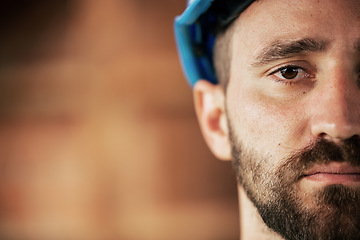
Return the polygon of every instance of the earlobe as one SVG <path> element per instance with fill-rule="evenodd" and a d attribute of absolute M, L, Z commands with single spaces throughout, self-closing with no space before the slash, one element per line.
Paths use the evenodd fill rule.
<path fill-rule="evenodd" d="M 220 85 L 215 85 L 205 80 L 199 80 L 194 86 L 193 92 L 194 94 L 194 102 L 197 115 L 200 126 L 204 137 L 209 147 L 213 153 L 216 157 L 222 160 L 231 160 L 231 149 L 229 141 L 227 121 L 225 109 L 225 97 L 223 89 Z"/>

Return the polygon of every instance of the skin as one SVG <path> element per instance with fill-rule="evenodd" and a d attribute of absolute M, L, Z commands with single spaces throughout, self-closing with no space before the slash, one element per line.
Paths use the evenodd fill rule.
<path fill-rule="evenodd" d="M 231 124 L 231 132 L 236 141 L 241 143 L 243 149 L 249 149 L 268 161 L 263 166 L 265 173 L 274 173 L 283 162 L 284 158 L 320 139 L 324 139 L 341 146 L 345 140 L 360 137 L 360 104 L 359 76 L 360 54 L 359 50 L 360 32 L 360 2 L 355 0 L 300 0 L 267 0 L 253 3 L 235 22 L 235 28 L 231 43 L 232 53 L 229 84 L 226 91 L 219 85 L 213 85 L 204 80 L 198 81 L 194 88 L 195 106 L 204 137 L 213 153 L 221 160 L 232 160 L 229 124 Z M 254 205 L 245 192 L 243 186 L 239 184 L 241 228 L 241 239 L 282 239 L 279 235 L 268 229 L 260 217 Z M 360 189 L 360 182 L 356 175 L 351 177 L 344 174 L 342 178 L 331 174 L 324 174 L 317 178 L 304 177 L 292 186 L 297 192 L 299 199 L 312 207 L 314 193 L 332 184 L 339 184 L 354 189 Z M 283 49 L 291 42 L 298 42 L 304 39 L 311 39 L 317 47 L 306 45 L 306 50 L 294 51 L 294 46 L 291 54 L 275 54 L 271 46 L 277 44 Z M 295 79 L 286 79 L 279 70 L 290 65 L 298 71 Z M 315 165 L 309 172 L 329 168 L 337 168 L 348 167 L 343 164 L 330 162 L 327 166 Z M 258 185 L 259 190 L 265 186 Z M 355 168 L 351 171 L 360 171 Z"/>

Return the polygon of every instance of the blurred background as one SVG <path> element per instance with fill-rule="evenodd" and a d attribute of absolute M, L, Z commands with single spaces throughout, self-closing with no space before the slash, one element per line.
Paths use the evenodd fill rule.
<path fill-rule="evenodd" d="M 239 225 L 235 177 L 229 162 L 221 162 L 212 156 L 202 139 L 193 108 L 192 93 L 183 76 L 177 56 L 172 27 L 174 17 L 185 9 L 185 0 L 41 0 L 37 1 L 11 0 L 0 2 L 0 227 L 0 239 L 11 240 L 182 240 L 234 240 L 239 238 Z"/>

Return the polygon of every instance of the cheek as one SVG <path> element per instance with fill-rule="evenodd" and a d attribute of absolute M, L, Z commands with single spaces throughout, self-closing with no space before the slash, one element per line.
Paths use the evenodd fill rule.
<path fill-rule="evenodd" d="M 256 146 L 261 151 L 265 151 L 269 153 L 277 148 L 288 149 L 300 148 L 307 132 L 307 120 L 305 110 L 302 104 L 291 104 L 275 101 L 262 95 L 245 90 L 242 93 L 234 95 L 228 94 L 227 105 L 229 119 L 237 137 L 248 147 L 253 148 Z"/>

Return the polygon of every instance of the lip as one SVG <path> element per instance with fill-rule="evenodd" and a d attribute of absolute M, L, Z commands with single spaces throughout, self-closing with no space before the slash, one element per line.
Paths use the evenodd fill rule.
<path fill-rule="evenodd" d="M 360 183 L 360 167 L 355 167 L 347 163 L 341 163 L 334 162 L 327 164 L 318 164 L 314 166 L 308 171 L 306 171 L 302 178 L 313 181 L 326 183 L 331 184 L 357 183 Z"/>

